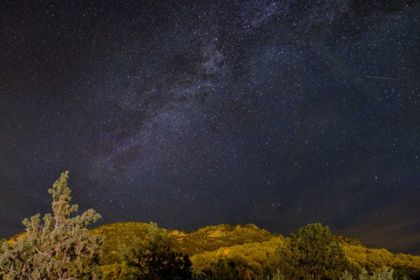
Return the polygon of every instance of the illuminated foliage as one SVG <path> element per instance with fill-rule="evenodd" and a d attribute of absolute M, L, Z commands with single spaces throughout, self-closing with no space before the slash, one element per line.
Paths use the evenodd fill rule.
<path fill-rule="evenodd" d="M 292 234 L 286 246 L 279 249 L 278 252 L 280 256 L 280 268 L 285 274 L 288 279 L 298 279 L 302 278 L 309 279 L 337 279 L 340 274 L 347 268 L 348 264 L 341 246 L 335 241 L 328 227 L 323 227 L 320 223 L 306 225 L 308 226 L 299 229 L 298 235 Z"/>
<path fill-rule="evenodd" d="M 91 209 L 85 212 L 81 216 L 69 217 L 73 212 L 77 211 L 77 205 L 70 205 L 71 197 L 71 191 L 67 186 L 68 172 L 64 172 L 61 176 L 48 191 L 52 196 L 53 200 L 52 205 L 53 215 L 45 214 L 42 224 L 38 213 L 29 220 L 25 219 L 23 223 L 26 227 L 26 234 L 11 244 L 3 241 L 2 248 L 3 252 L 0 256 L 0 275 L 5 279 L 99 279 L 100 273 L 97 265 L 104 239 L 99 235 L 90 235 L 86 227 L 99 219 L 100 215 Z"/>
<path fill-rule="evenodd" d="M 366 270 L 364 269 L 361 271 L 357 279 L 360 280 L 394 280 L 393 276 L 394 270 L 391 268 L 386 266 L 381 269 L 374 270 L 371 274 Z M 356 280 L 356 278 L 354 278 L 352 274 L 351 275 L 348 271 L 344 271 L 346 272 L 343 272 L 339 279 L 342 280 Z"/>
<path fill-rule="evenodd" d="M 197 254 L 192 257 L 193 267 L 194 270 L 204 272 L 208 274 L 215 269 L 215 262 L 219 266 L 228 264 L 236 270 L 241 278 L 250 279 L 261 279 L 262 276 L 267 275 L 274 269 L 271 263 L 272 261 L 271 256 L 275 256 L 276 247 L 283 245 L 283 238 L 277 237 L 279 238 L 272 238 L 272 240 L 260 243 L 257 242 L 240 245 L 236 245 L 231 247 L 224 247 L 212 252 L 206 252 L 202 254 Z"/>
<path fill-rule="evenodd" d="M 273 274 L 271 278 L 269 277 L 267 277 L 267 280 L 286 280 L 286 279 L 283 273 L 282 274 L 278 268 Z"/>

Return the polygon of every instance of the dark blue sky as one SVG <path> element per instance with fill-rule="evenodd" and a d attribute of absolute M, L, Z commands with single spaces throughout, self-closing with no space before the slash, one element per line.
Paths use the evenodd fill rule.
<path fill-rule="evenodd" d="M 3 1 L 0 7 L 0 237 L 6 237 L 23 230 L 22 218 L 50 211 L 50 197 L 46 191 L 64 170 L 69 170 L 73 201 L 83 210 L 92 207 L 103 216 L 102 223 L 125 221 L 157 222 L 161 227 L 192 230 L 206 225 L 224 223 L 253 223 L 260 227 L 287 235 L 310 222 L 320 222 L 331 227 L 334 233 L 358 238 L 367 245 L 386 248 L 396 252 L 420 253 L 420 91 L 420 55 L 420 11 L 415 1 L 354 1 L 350 0 L 298 1 L 59 1 Z"/>

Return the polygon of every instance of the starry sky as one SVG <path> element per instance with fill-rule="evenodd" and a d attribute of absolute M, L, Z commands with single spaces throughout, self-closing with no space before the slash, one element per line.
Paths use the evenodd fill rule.
<path fill-rule="evenodd" d="M 51 198 L 47 191 L 63 171 L 70 170 L 69 186 L 81 212 L 92 207 L 103 216 L 101 223 L 124 221 L 156 222 L 164 228 L 187 230 L 222 223 L 240 224 L 253 223 L 270 231 L 286 235 L 309 223 L 320 222 L 330 227 L 334 233 L 357 238 L 369 246 L 386 248 L 394 252 L 420 254 L 420 24 L 420 5 L 415 1 L 313 0 L 139 1 L 29 1 L 0 1 L 0 239 L 24 231 L 22 220 L 35 214 L 51 212 Z"/>

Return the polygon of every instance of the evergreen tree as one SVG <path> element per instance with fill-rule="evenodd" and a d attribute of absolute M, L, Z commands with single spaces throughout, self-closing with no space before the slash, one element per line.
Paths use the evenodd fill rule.
<path fill-rule="evenodd" d="M 370 280 L 393 280 L 393 272 L 394 272 L 392 268 L 388 267 L 384 267 L 380 270 L 375 270 L 370 278 Z"/>
<path fill-rule="evenodd" d="M 52 189 L 47 190 L 53 197 L 52 207 L 53 215 L 46 213 L 41 224 L 39 214 L 23 221 L 26 228 L 26 234 L 12 244 L 3 241 L 0 257 L 0 276 L 7 280 L 22 279 L 36 280 L 41 279 L 61 280 L 68 279 L 98 279 L 100 273 L 96 263 L 102 250 L 104 239 L 99 235 L 90 236 L 86 227 L 92 223 L 97 221 L 101 216 L 91 209 L 86 211 L 81 216 L 69 217 L 78 210 L 78 205 L 70 205 L 71 197 L 71 191 L 67 186 L 68 172 L 67 170 L 54 184 Z"/>
<path fill-rule="evenodd" d="M 151 222 L 148 231 L 148 239 L 144 244 L 137 238 L 130 247 L 124 244 L 120 247 L 120 254 L 128 266 L 132 267 L 134 271 L 133 275 L 135 279 L 166 280 L 184 280 L 192 279 L 191 266 L 192 264 L 187 254 L 178 253 L 172 250 L 169 241 L 166 237 L 165 233 L 158 228 L 156 223 Z"/>
<path fill-rule="evenodd" d="M 287 279 L 300 279 L 300 278 L 321 280 L 319 279 L 337 279 L 348 266 L 348 263 L 341 247 L 334 239 L 328 227 L 324 227 L 319 223 L 311 224 L 299 229 L 298 234 L 291 234 L 288 244 L 278 250 L 280 263 L 280 269 L 284 272 Z"/>

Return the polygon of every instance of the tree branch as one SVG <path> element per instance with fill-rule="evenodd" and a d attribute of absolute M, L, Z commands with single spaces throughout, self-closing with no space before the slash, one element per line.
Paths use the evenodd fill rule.
<path fill-rule="evenodd" d="M 39 250 L 37 247 L 35 247 L 36 251 L 40 254 L 44 256 L 52 257 L 51 256 L 51 254 L 45 253 L 43 253 L 40 251 Z"/>

